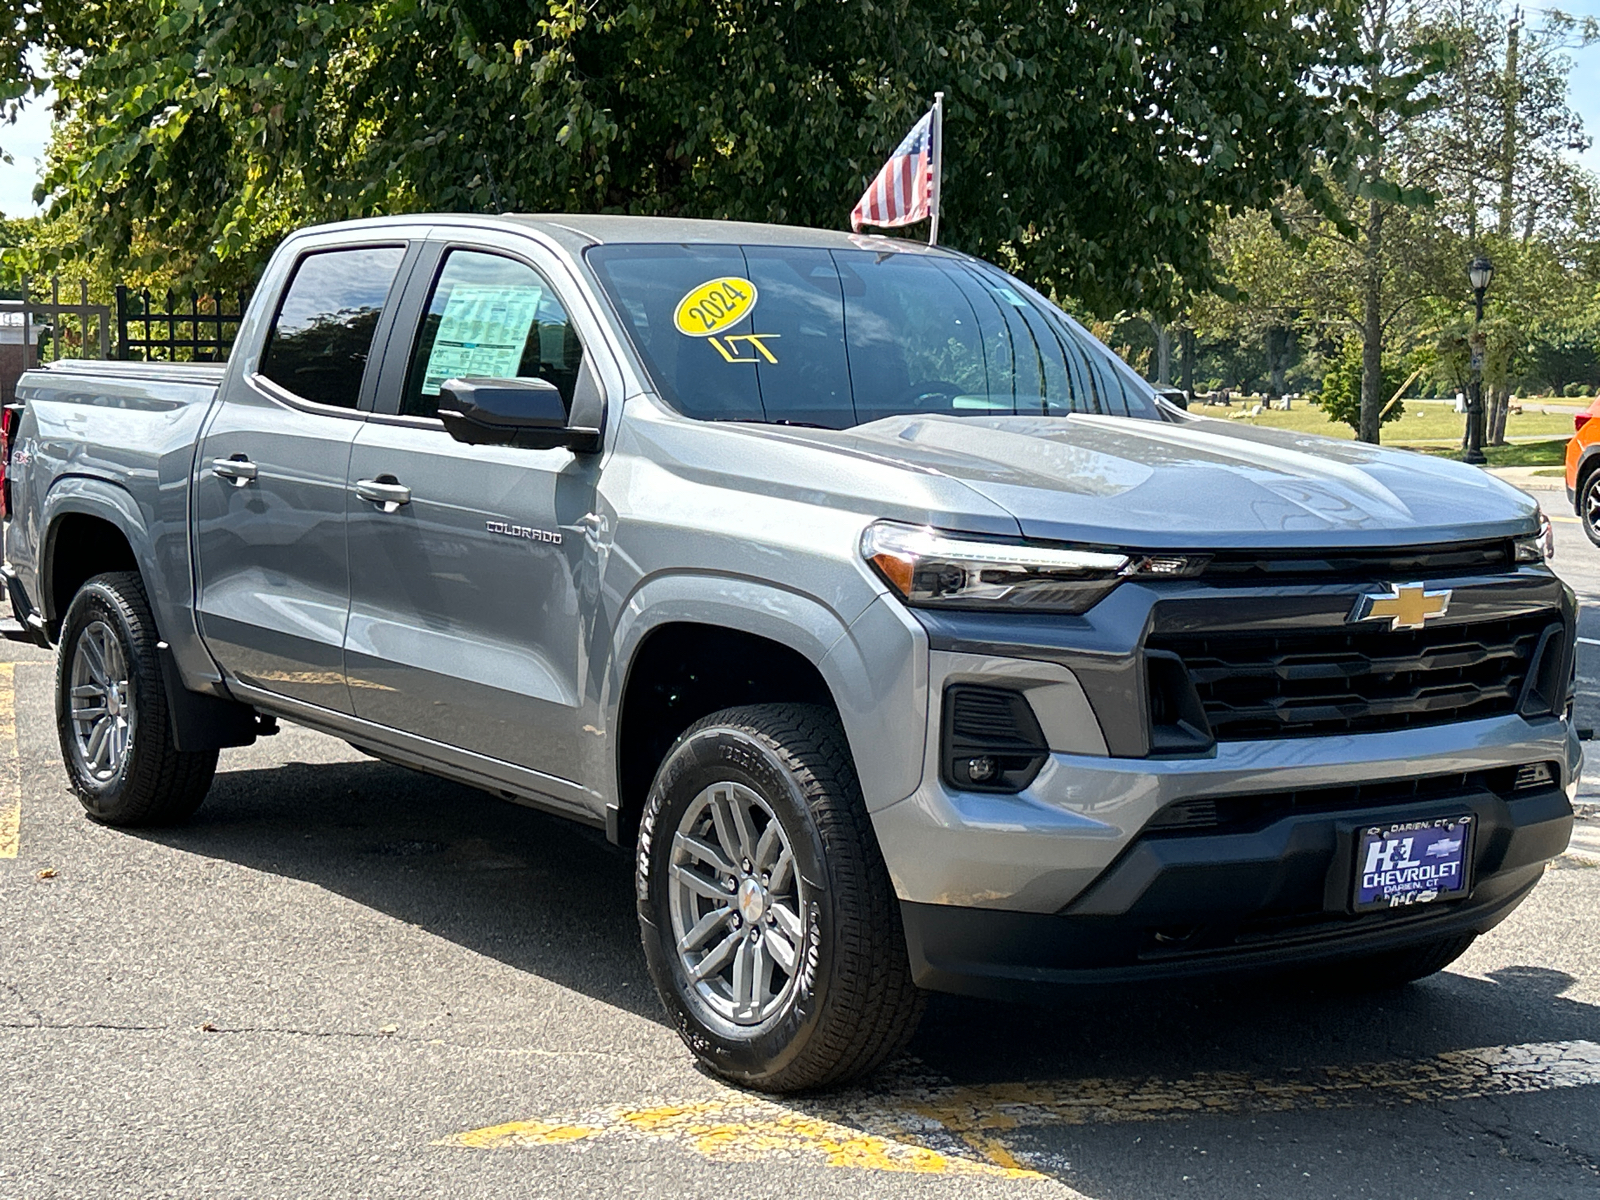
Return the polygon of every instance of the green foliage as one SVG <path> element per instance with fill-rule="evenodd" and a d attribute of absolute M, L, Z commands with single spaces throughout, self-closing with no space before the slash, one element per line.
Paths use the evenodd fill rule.
<path fill-rule="evenodd" d="M 1329 421 L 1342 422 L 1359 432 L 1361 415 L 1362 347 L 1360 340 L 1353 337 L 1344 342 L 1337 356 L 1330 359 L 1320 393 L 1321 408 Z M 1382 403 L 1387 404 L 1410 372 L 1402 369 L 1400 364 L 1386 360 L 1383 369 Z M 1385 424 L 1400 418 L 1404 412 L 1404 401 L 1396 401 L 1380 418 Z"/>
<path fill-rule="evenodd" d="M 1206 235 L 1225 213 L 1268 204 L 1286 185 L 1315 185 L 1314 159 L 1342 125 L 1332 92 L 1318 85 L 1351 39 L 1343 3 L 1174 0 L 1158 5 L 1040 5 L 1030 0 L 590 0 L 384 0 L 272 5 L 234 0 L 13 0 L 17 27 L 56 62 L 64 114 L 45 182 L 55 213 L 82 219 L 86 246 L 141 269 L 248 275 L 287 228 L 313 221 L 401 211 L 609 211 L 766 220 L 840 227 L 862 189 L 938 87 L 946 91 L 945 237 L 954 245 L 1010 264 L 1038 284 L 1104 313 L 1133 307 L 1168 310 L 1178 283 L 1204 289 L 1213 274 Z M 21 59 L 10 63 L 14 86 L 26 86 Z"/>

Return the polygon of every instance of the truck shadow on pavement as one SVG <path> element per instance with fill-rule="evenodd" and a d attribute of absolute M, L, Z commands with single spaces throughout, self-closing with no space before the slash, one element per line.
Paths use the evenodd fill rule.
<path fill-rule="evenodd" d="M 780 1103 L 787 1112 L 890 1133 L 971 1156 L 977 1168 L 1016 1163 L 1099 1197 L 1164 1195 L 1181 1185 L 1198 1185 L 1196 1195 L 1278 1194 L 1343 1195 L 1357 1180 L 1327 1173 L 1359 1145 L 1381 1144 L 1385 1159 L 1426 1152 L 1436 1194 L 1483 1193 L 1497 1171 L 1513 1182 L 1534 1159 L 1566 1182 L 1598 1174 L 1596 1137 L 1573 1132 L 1583 1150 L 1569 1149 L 1561 1131 L 1600 1128 L 1600 1007 L 1564 997 L 1574 978 L 1548 968 L 1515 965 L 1481 978 L 1453 973 L 1377 997 L 1322 993 L 1281 982 L 1154 986 L 1068 995 L 1050 1009 L 935 996 L 907 1057 L 859 1093 Z M 212 796 L 188 827 L 144 836 L 177 848 L 315 884 L 498 961 L 664 1025 L 637 943 L 630 858 L 594 830 L 387 764 L 360 760 L 219 773 Z M 1458 1162 L 1426 1146 L 1442 1120 L 1476 1149 Z M 901 1119 L 922 1113 L 932 1142 Z M 1267 1152 L 1273 1138 L 1293 1141 L 1296 1151 Z M 1398 1166 L 1402 1178 L 1417 1181 L 1413 1163 Z"/>

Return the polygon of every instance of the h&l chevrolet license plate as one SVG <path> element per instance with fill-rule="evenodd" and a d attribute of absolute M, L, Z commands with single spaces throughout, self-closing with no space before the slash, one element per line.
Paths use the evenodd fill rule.
<path fill-rule="evenodd" d="M 1356 851 L 1353 909 L 1359 912 L 1462 898 L 1467 896 L 1474 818 L 1468 815 L 1423 821 L 1402 822 L 1385 826 L 1365 826 L 1359 830 Z"/>

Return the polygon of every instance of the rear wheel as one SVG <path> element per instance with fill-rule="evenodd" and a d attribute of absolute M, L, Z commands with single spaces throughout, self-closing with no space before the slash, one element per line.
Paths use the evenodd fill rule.
<path fill-rule="evenodd" d="M 182 752 L 175 749 L 157 650 L 158 636 L 140 578 L 133 572 L 98 575 L 85 584 L 73 599 L 63 623 L 57 674 L 57 724 L 63 757 L 74 792 L 92 817 L 110 825 L 135 826 L 179 823 L 191 815 L 206 796 L 217 763 L 217 751 Z"/>
<path fill-rule="evenodd" d="M 1600 546 L 1600 466 L 1591 469 L 1581 482 L 1578 491 L 1577 511 L 1584 532 L 1595 545 Z"/>
<path fill-rule="evenodd" d="M 1393 989 L 1422 979 L 1442 971 L 1469 949 L 1478 935 L 1469 932 L 1400 950 L 1387 951 L 1358 958 L 1340 960 L 1307 973 L 1307 982 L 1320 990 L 1350 992 L 1373 992 Z"/>
<path fill-rule="evenodd" d="M 924 998 L 912 983 L 899 912 L 837 716 L 822 706 L 775 704 L 725 710 L 698 722 L 679 739 L 658 772 L 642 819 L 637 868 L 639 917 L 646 956 L 654 983 L 683 1040 L 709 1070 L 733 1082 L 777 1093 L 819 1088 L 873 1071 L 903 1047 L 920 1019 Z"/>

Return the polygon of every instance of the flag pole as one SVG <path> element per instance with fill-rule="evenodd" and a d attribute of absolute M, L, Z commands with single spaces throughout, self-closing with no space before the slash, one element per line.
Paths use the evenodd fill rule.
<path fill-rule="evenodd" d="M 936 91 L 932 123 L 932 181 L 930 201 L 930 217 L 929 246 L 936 245 L 938 237 L 942 186 L 942 119 L 943 91 Z"/>

